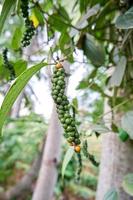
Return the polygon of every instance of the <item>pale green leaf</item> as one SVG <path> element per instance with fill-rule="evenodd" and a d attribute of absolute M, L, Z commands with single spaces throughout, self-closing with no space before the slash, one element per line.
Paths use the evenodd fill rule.
<path fill-rule="evenodd" d="M 117 28 L 124 29 L 129 29 L 133 28 L 133 7 L 131 7 L 128 11 L 121 15 L 117 18 L 116 23 Z"/>
<path fill-rule="evenodd" d="M 129 195 L 133 196 L 133 173 L 129 173 L 131 174 L 128 174 L 124 177 L 122 185 L 124 190 L 125 190 L 125 193 L 126 191 Z"/>
<path fill-rule="evenodd" d="M 71 146 L 67 151 L 64 158 L 62 166 L 61 175 L 62 173 L 62 178 L 64 178 L 65 171 L 68 165 L 72 158 L 74 153 L 74 150 Z"/>
<path fill-rule="evenodd" d="M 7 19 L 8 15 L 9 14 L 12 7 L 16 2 L 16 0 L 5 0 L 3 4 L 1 13 L 0 18 L 0 35 L 1 33 L 6 19 Z"/>
<path fill-rule="evenodd" d="M 112 75 L 109 82 L 109 87 L 115 87 L 116 85 L 116 87 L 120 86 L 120 85 L 122 82 L 126 67 L 127 61 L 126 57 L 124 56 L 123 55 L 120 59 L 120 61 L 119 61 L 117 66 L 116 66 L 115 70 Z"/>
<path fill-rule="evenodd" d="M 10 88 L 5 97 L 3 101 L 2 105 L 0 109 L 0 133 L 1 133 L 4 122 L 6 118 L 6 117 L 10 111 L 11 108 L 17 98 L 23 89 L 26 85 L 27 83 L 35 73 L 41 69 L 42 67 L 48 65 L 45 63 L 41 63 L 39 64 L 38 64 L 26 70 L 19 76 L 18 77 L 11 87 Z"/>
<path fill-rule="evenodd" d="M 122 118 L 121 121 L 121 125 L 123 129 L 127 132 L 131 139 L 133 139 L 133 111 L 130 111 L 126 113 L 125 114 Z"/>
<path fill-rule="evenodd" d="M 99 133 L 99 134 L 106 133 L 110 132 L 109 128 L 107 127 L 103 124 L 96 124 L 92 127 L 92 131 Z"/>
<path fill-rule="evenodd" d="M 118 195 L 118 193 L 115 188 L 111 188 L 111 190 L 110 188 L 104 196 L 103 200 L 119 200 Z"/>

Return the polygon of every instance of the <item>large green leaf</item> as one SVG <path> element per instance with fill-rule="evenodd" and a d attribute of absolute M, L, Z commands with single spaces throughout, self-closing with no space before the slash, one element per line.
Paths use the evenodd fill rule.
<path fill-rule="evenodd" d="M 133 173 L 129 173 L 131 174 L 128 174 L 124 177 L 122 185 L 124 190 L 125 190 L 125 193 L 126 191 L 129 195 L 133 196 Z"/>
<path fill-rule="evenodd" d="M 111 190 L 110 188 L 104 196 L 103 200 L 118 200 L 118 194 L 115 188 L 111 188 Z"/>
<path fill-rule="evenodd" d="M 130 111 L 126 113 L 125 114 L 122 118 L 121 121 L 121 125 L 124 130 L 128 133 L 131 139 L 133 139 L 133 111 Z"/>
<path fill-rule="evenodd" d="M 87 57 L 92 63 L 93 65 L 97 66 L 101 66 L 103 63 L 104 65 L 105 57 L 104 51 L 101 45 L 99 44 L 93 39 L 92 38 L 90 35 L 88 35 L 84 37 L 83 42 L 83 48 L 82 46 L 84 53 Z"/>
<path fill-rule="evenodd" d="M 117 28 L 124 29 L 129 29 L 133 28 L 133 8 L 132 6 L 129 10 L 122 15 L 121 15 L 117 18 L 116 23 Z"/>
<path fill-rule="evenodd" d="M 0 34 L 1 34 L 5 21 L 8 16 L 9 13 L 12 7 L 16 2 L 16 0 L 5 0 L 3 4 L 1 13 L 0 18 Z"/>
<path fill-rule="evenodd" d="M 13 104 L 17 98 L 18 96 L 26 85 L 27 83 L 35 73 L 41 69 L 42 67 L 48 65 L 45 63 L 42 63 L 38 64 L 26 70 L 19 76 L 18 77 L 11 87 L 10 88 L 5 97 L 0 110 L 0 133 L 1 133 L 3 125 L 7 115 L 9 112 Z"/>
<path fill-rule="evenodd" d="M 116 87 L 120 86 L 121 82 L 122 82 L 126 67 L 127 61 L 126 57 L 124 56 L 123 55 L 120 59 L 120 60 L 117 65 L 115 70 L 111 77 L 110 81 L 109 82 L 109 86 L 113 87 L 116 86 L 118 86 Z"/>
<path fill-rule="evenodd" d="M 68 164 L 72 158 L 72 157 L 74 153 L 74 150 L 71 146 L 67 151 L 64 158 L 62 166 L 61 175 L 62 173 L 62 178 L 64 178 L 65 171 L 67 167 Z"/>

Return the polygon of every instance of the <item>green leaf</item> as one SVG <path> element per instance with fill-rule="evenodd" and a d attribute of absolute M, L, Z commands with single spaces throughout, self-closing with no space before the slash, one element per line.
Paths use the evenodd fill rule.
<path fill-rule="evenodd" d="M 62 166 L 61 175 L 62 173 L 62 178 L 64 178 L 65 171 L 67 167 L 67 166 L 71 160 L 73 156 L 74 152 L 74 150 L 71 146 L 67 151 L 64 158 Z"/>
<path fill-rule="evenodd" d="M 121 83 L 124 75 L 125 73 L 126 66 L 127 62 L 127 60 L 125 56 L 123 56 L 119 59 L 121 60 L 117 63 L 119 64 L 117 65 L 115 70 L 110 79 L 109 84 L 110 87 L 115 87 L 116 85 L 116 87 L 120 86 Z"/>
<path fill-rule="evenodd" d="M 128 174 L 124 177 L 122 185 L 124 190 L 125 190 L 125 193 L 126 191 L 129 195 L 133 196 L 133 173 L 129 173 L 131 174 Z"/>
<path fill-rule="evenodd" d="M 116 23 L 116 27 L 122 29 L 129 29 L 133 28 L 133 8 L 132 6 L 129 10 L 117 18 Z"/>
<path fill-rule="evenodd" d="M 105 58 L 104 50 L 103 50 L 102 46 L 92 39 L 91 36 L 88 35 L 84 37 L 83 42 L 83 48 L 82 46 L 84 53 L 87 57 L 92 63 L 93 65 L 98 66 L 102 66 L 100 65 L 104 64 Z"/>
<path fill-rule="evenodd" d="M 17 27 L 14 33 L 12 40 L 12 44 L 11 45 L 14 50 L 16 50 L 20 48 L 22 35 L 22 31 L 21 27 Z"/>
<path fill-rule="evenodd" d="M 12 7 L 16 2 L 16 0 L 5 0 L 3 5 L 2 8 L 1 14 L 0 17 L 0 34 L 1 34 L 5 21 L 7 18 L 10 11 Z"/>
<path fill-rule="evenodd" d="M 89 1 L 87 0 L 79 0 L 80 6 L 80 11 L 81 13 L 85 12 L 89 3 Z"/>
<path fill-rule="evenodd" d="M 43 25 L 44 23 L 44 17 L 42 13 L 38 8 L 39 7 L 35 7 L 33 10 L 33 12 L 38 20 L 39 22 L 39 24 Z"/>
<path fill-rule="evenodd" d="M 81 80 L 77 88 L 75 89 L 84 89 L 88 88 L 89 84 L 90 83 L 86 80 L 82 80 L 82 82 Z"/>
<path fill-rule="evenodd" d="M 69 22 L 67 23 L 71 22 L 70 16 L 69 15 L 63 6 L 59 5 L 58 14 L 60 16 L 67 22 Z"/>
<path fill-rule="evenodd" d="M 63 32 L 60 37 L 59 39 L 59 43 L 61 50 L 64 50 L 65 49 L 65 45 L 67 49 L 68 48 L 68 44 L 70 44 L 71 40 L 71 39 L 67 32 Z"/>
<path fill-rule="evenodd" d="M 111 188 L 111 190 L 110 188 L 104 196 L 103 200 L 118 200 L 118 193 L 115 188 Z"/>
<path fill-rule="evenodd" d="M 60 16 L 56 13 L 53 14 L 49 17 L 48 21 L 52 27 L 56 29 L 57 31 L 62 32 L 66 31 L 66 30 L 69 26 L 65 23 L 64 22 L 64 21 L 61 16 Z"/>
<path fill-rule="evenodd" d="M 76 97 L 72 100 L 72 104 L 77 111 L 78 109 L 78 99 Z"/>
<path fill-rule="evenodd" d="M 27 61 L 23 60 L 21 60 L 21 59 L 17 61 L 14 65 L 15 75 L 18 76 L 25 70 L 26 70 L 27 66 Z"/>
<path fill-rule="evenodd" d="M 121 125 L 123 129 L 127 132 L 131 139 L 133 139 L 133 111 L 131 111 L 127 112 L 122 118 L 121 121 Z"/>
<path fill-rule="evenodd" d="M 1 133 L 4 122 L 6 118 L 6 117 L 10 111 L 11 108 L 17 98 L 23 89 L 26 85 L 27 83 L 35 73 L 41 69 L 42 67 L 48 65 L 45 63 L 41 63 L 39 64 L 38 64 L 26 70 L 19 76 L 18 77 L 11 87 L 10 88 L 5 97 L 0 110 L 0 133 Z"/>

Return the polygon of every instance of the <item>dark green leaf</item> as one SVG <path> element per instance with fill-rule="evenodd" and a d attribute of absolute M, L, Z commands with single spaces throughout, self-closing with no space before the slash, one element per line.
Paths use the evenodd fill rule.
<path fill-rule="evenodd" d="M 59 4 L 58 14 L 61 18 L 62 17 L 63 20 L 69 23 L 71 22 L 71 21 L 67 12 L 64 7 L 63 7 L 60 5 Z"/>
<path fill-rule="evenodd" d="M 7 18 L 13 5 L 16 3 L 16 0 L 5 0 L 3 4 L 1 13 L 0 18 L 0 34 L 1 34 L 5 21 Z"/>
<path fill-rule="evenodd" d="M 111 188 L 111 189 L 107 191 L 107 192 L 104 196 L 103 200 L 118 200 L 119 198 L 118 197 L 118 193 L 115 188 Z"/>
<path fill-rule="evenodd" d="M 89 0 L 79 0 L 80 4 L 80 11 L 81 13 L 85 12 L 89 3 Z"/>
<path fill-rule="evenodd" d="M 88 35 L 84 37 L 83 42 L 83 48 L 82 46 L 84 53 L 87 57 L 92 63 L 93 65 L 98 66 L 102 66 L 100 65 L 104 64 L 105 58 L 104 50 L 103 50 L 102 46 L 99 46 L 101 45 L 95 42 L 97 41 L 95 41 L 91 38 L 92 37 Z"/>
<path fill-rule="evenodd" d="M 125 193 L 126 191 L 129 195 L 133 196 L 133 173 L 129 173 L 131 174 L 128 174 L 124 177 L 122 185 L 124 190 L 125 190 Z"/>
<path fill-rule="evenodd" d="M 128 29 L 133 28 L 133 8 L 132 6 L 129 10 L 122 15 L 117 18 L 116 23 L 117 28 L 124 29 Z"/>
<path fill-rule="evenodd" d="M 42 63 L 38 64 L 26 70 L 18 77 L 9 90 L 6 95 L 2 104 L 0 111 L 0 133 L 1 133 L 3 125 L 7 115 L 9 112 L 11 108 L 18 96 L 26 85 L 27 83 L 35 73 L 41 69 L 42 67 L 48 65 L 45 63 Z"/>

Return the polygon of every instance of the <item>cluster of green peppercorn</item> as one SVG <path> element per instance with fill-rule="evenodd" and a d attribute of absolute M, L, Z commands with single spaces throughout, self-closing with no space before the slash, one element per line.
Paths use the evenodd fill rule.
<path fill-rule="evenodd" d="M 29 19 L 29 3 L 28 5 L 29 1 L 27 0 L 21 0 L 21 7 L 22 15 L 25 21 L 26 30 L 24 34 L 23 38 L 21 42 L 23 47 L 25 47 L 29 45 L 31 40 L 35 33 L 35 28 L 32 21 Z"/>
<path fill-rule="evenodd" d="M 9 70 L 10 76 L 10 80 L 16 79 L 15 78 L 15 71 L 13 65 L 9 62 L 8 57 L 7 53 L 8 55 L 8 49 L 6 48 L 4 49 L 2 55 L 3 53 L 3 58 L 4 66 Z"/>
<path fill-rule="evenodd" d="M 65 132 L 64 135 L 70 145 L 74 146 L 74 148 L 75 152 L 79 153 L 81 148 L 80 148 L 79 144 L 80 144 L 79 134 L 77 130 L 76 125 L 75 119 L 71 116 L 70 109 L 70 104 L 65 93 L 65 71 L 61 63 L 58 63 L 55 68 L 53 73 L 52 84 L 52 96 L 56 105 L 57 109 L 58 116 L 61 123 L 63 127 Z"/>

